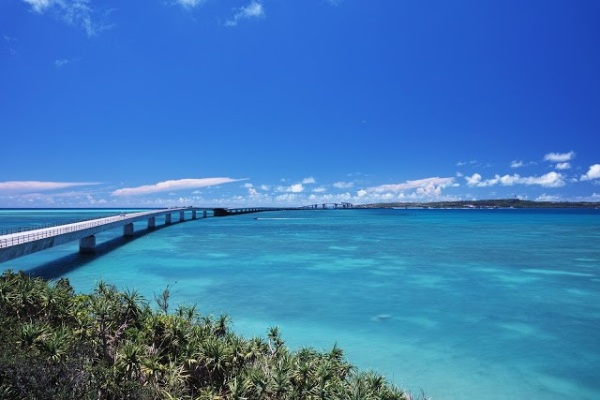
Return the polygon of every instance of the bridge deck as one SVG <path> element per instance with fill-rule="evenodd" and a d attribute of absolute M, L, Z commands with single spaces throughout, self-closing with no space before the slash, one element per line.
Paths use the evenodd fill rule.
<path fill-rule="evenodd" d="M 100 232 L 126 226 L 142 220 L 149 220 L 156 217 L 165 216 L 166 224 L 170 223 L 170 214 L 212 210 L 203 208 L 192 208 L 188 207 L 157 210 L 124 214 L 57 226 L 8 234 L 0 236 L 0 262 L 3 262 L 65 243 L 90 237 Z"/>

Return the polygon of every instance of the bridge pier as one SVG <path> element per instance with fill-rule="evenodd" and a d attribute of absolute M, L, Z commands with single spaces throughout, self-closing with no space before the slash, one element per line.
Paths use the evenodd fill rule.
<path fill-rule="evenodd" d="M 192 213 L 192 220 L 193 220 L 197 219 L 197 215 L 196 210 L 193 210 Z"/>
<path fill-rule="evenodd" d="M 203 218 L 207 218 L 207 212 L 205 209 L 203 212 Z"/>
<path fill-rule="evenodd" d="M 97 238 L 93 235 L 80 239 L 79 244 L 79 252 L 83 254 L 93 254 L 95 251 L 96 239 Z"/>
<path fill-rule="evenodd" d="M 123 235 L 126 237 L 133 237 L 134 235 L 134 227 L 133 223 L 130 223 L 123 226 Z"/>
<path fill-rule="evenodd" d="M 148 229 L 151 230 L 155 229 L 156 223 L 155 217 L 150 217 L 148 220 Z"/>
<path fill-rule="evenodd" d="M 184 211 L 180 211 L 179 214 L 179 220 L 180 222 L 184 222 L 185 220 L 185 218 Z"/>
<path fill-rule="evenodd" d="M 166 225 L 170 225 L 172 223 L 171 218 L 171 214 L 166 214 L 165 217 L 165 223 Z"/>

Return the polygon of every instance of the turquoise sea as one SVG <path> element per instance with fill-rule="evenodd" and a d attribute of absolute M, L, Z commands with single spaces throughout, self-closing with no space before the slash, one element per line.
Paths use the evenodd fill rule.
<path fill-rule="evenodd" d="M 137 289 L 149 300 L 169 286 L 172 304 L 197 304 L 202 314 L 229 314 L 235 330 L 246 336 L 266 336 L 267 327 L 278 325 L 287 344 L 293 348 L 308 346 L 328 351 L 336 342 L 355 366 L 380 372 L 397 385 L 418 394 L 421 388 L 431 399 L 600 399 L 600 210 L 419 210 L 327 210 L 272 212 L 182 222 L 145 234 L 145 223 L 136 224 L 136 238 L 124 240 L 119 229 L 97 235 L 98 252 L 95 256 L 78 255 L 76 242 L 0 264 L 0 269 L 21 269 L 50 278 L 68 277 L 77 291 L 90 292 L 100 279 L 122 288 Z M 0 229 L 119 214 L 120 210 L 0 210 Z"/>

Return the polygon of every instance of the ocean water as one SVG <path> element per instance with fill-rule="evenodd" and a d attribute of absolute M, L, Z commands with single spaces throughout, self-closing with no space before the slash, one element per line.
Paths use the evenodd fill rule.
<path fill-rule="evenodd" d="M 136 223 L 136 238 L 122 239 L 118 229 L 97 235 L 98 251 L 95 256 L 78 255 L 76 242 L 0 264 L 0 269 L 21 269 L 53 279 L 68 277 L 77 291 L 88 292 L 102 279 L 122 289 L 136 289 L 150 301 L 169 286 L 172 304 L 197 304 L 202 314 L 229 314 L 235 331 L 246 336 L 265 336 L 269 326 L 279 326 L 288 345 L 293 348 L 308 346 L 327 351 L 336 343 L 345 350 L 347 358 L 360 368 L 378 371 L 398 386 L 419 394 L 421 389 L 432 399 L 600 399 L 600 210 L 509 210 L 327 210 L 272 212 L 188 221 L 145 233 L 145 223 Z M 119 210 L 0 210 L 0 229 L 118 214 Z"/>

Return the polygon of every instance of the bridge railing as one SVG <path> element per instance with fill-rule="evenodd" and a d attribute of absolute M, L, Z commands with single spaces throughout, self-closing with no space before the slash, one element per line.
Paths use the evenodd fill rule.
<path fill-rule="evenodd" d="M 110 222 L 116 221 L 121 217 L 116 216 L 105 218 L 69 224 L 53 229 L 48 229 L 38 228 L 38 231 L 32 230 L 24 234 L 17 234 L 7 238 L 0 239 L 0 248 L 6 247 L 29 242 L 61 234 L 70 233 L 100 226 Z M 111 218 L 113 220 L 107 220 L 107 218 Z"/>
<path fill-rule="evenodd" d="M 96 220 L 116 216 L 121 214 L 112 214 L 108 215 L 102 216 L 97 216 L 86 218 L 64 221 L 44 224 L 36 226 L 21 227 L 4 229 L 0 230 L 0 236 L 2 236 L 19 233 L 49 228 L 53 227 L 79 223 L 83 222 Z"/>

